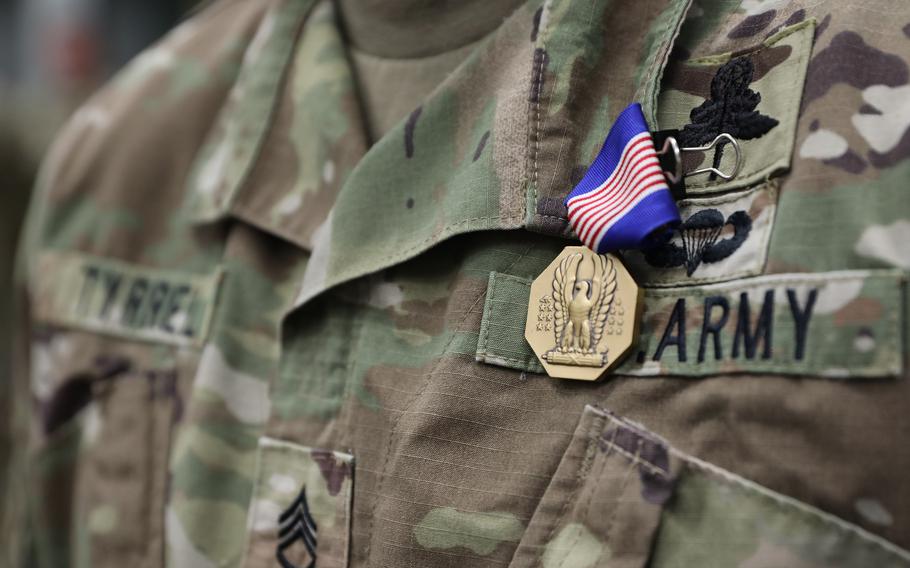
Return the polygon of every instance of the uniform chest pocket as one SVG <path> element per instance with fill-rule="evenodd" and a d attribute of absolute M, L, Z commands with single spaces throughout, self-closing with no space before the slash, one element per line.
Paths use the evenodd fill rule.
<path fill-rule="evenodd" d="M 186 394 L 214 308 L 221 273 L 199 274 L 165 270 L 72 251 L 47 250 L 38 254 L 36 275 L 29 285 L 35 333 L 31 342 L 31 386 L 35 420 L 31 451 L 34 536 L 41 565 L 94 566 L 122 566 L 145 558 L 153 565 L 163 564 L 163 509 L 169 489 L 168 467 L 172 439 L 184 413 Z"/>
<path fill-rule="evenodd" d="M 258 466 L 248 520 L 250 539 L 243 566 L 254 568 L 279 565 L 286 568 L 344 567 L 348 566 L 354 460 L 351 454 L 311 448 L 263 436 L 259 442 Z"/>
<path fill-rule="evenodd" d="M 636 424 L 597 407 L 587 406 L 560 464 L 534 514 L 510 567 L 576 568 L 697 566 L 702 567 L 757 566 L 836 566 L 841 567 L 910 566 L 910 554 L 856 526 L 671 448 L 665 441 Z"/>
<path fill-rule="evenodd" d="M 88 333 L 45 327 L 33 339 L 32 395 L 35 402 L 35 434 L 30 452 L 32 473 L 29 479 L 34 540 L 41 565 L 93 566 L 121 566 L 141 558 L 159 559 L 163 512 L 162 508 L 167 482 L 167 460 L 173 429 L 181 413 L 180 368 L 171 348 L 115 341 Z"/>

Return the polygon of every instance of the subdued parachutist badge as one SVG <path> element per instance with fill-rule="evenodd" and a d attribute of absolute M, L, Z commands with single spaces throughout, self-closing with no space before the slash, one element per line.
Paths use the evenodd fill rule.
<path fill-rule="evenodd" d="M 619 259 L 609 254 L 598 254 L 583 245 L 565 248 L 532 284 L 525 333 L 527 340 L 550 377 L 593 381 L 615 365 L 632 346 L 636 338 L 641 302 L 641 291 Z"/>

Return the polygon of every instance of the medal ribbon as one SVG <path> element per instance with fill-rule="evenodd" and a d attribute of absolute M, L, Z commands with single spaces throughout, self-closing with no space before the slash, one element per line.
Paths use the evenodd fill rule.
<path fill-rule="evenodd" d="M 680 223 L 680 216 L 659 162 L 652 137 L 639 104 L 633 102 L 621 113 L 610 130 L 600 151 L 583 178 L 567 197 L 565 203 L 568 209 L 568 219 L 578 238 L 591 249 L 601 254 L 609 251 L 646 247 L 651 236 Z"/>

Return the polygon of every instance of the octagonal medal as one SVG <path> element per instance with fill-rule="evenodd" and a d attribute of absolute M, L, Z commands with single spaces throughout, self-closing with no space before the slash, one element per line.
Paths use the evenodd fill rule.
<path fill-rule="evenodd" d="M 634 344 L 638 331 L 642 292 L 619 259 L 611 254 L 598 254 L 583 245 L 565 248 L 532 284 L 526 323 L 525 337 L 550 377 L 594 381 L 618 363 Z"/>

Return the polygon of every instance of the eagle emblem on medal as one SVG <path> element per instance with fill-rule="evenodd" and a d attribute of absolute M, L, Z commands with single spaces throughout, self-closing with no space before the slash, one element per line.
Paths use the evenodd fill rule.
<path fill-rule="evenodd" d="M 551 377 L 594 381 L 617 363 L 631 347 L 637 332 L 640 301 L 640 290 L 619 259 L 609 254 L 598 254 L 586 247 L 567 247 L 532 284 L 525 336 L 546 371 Z"/>

